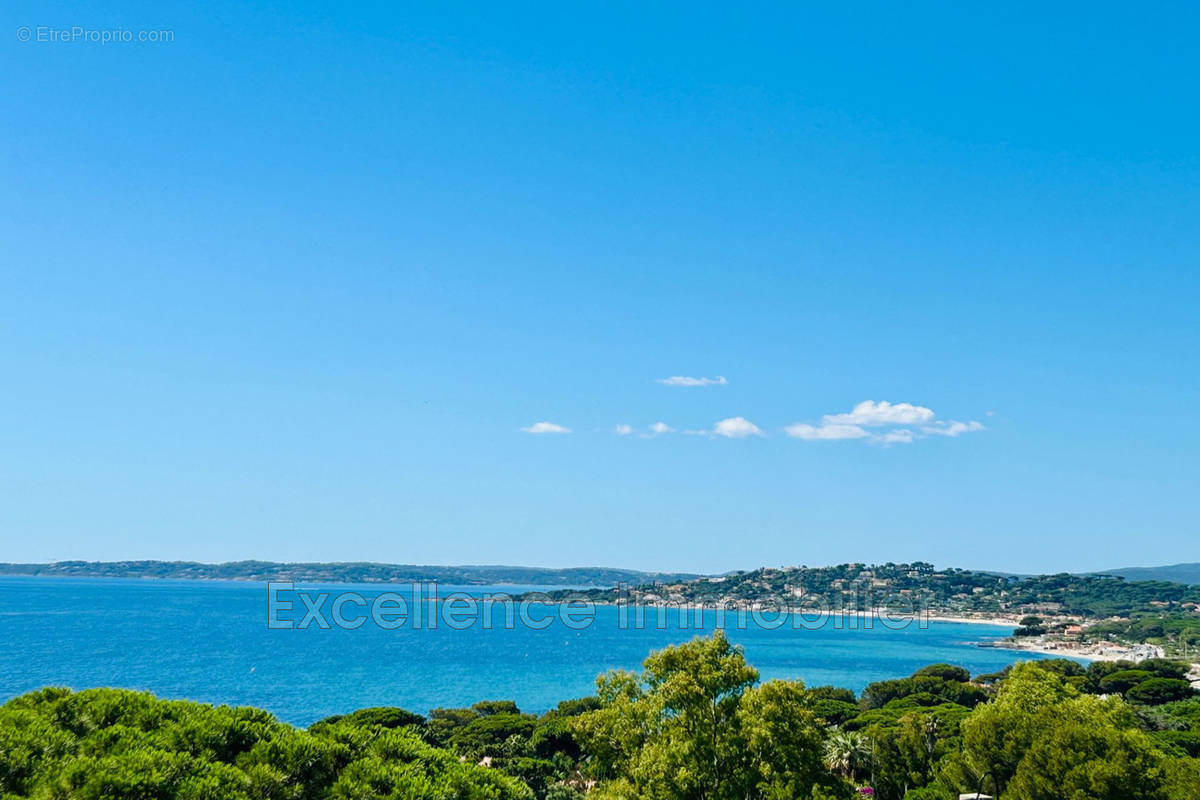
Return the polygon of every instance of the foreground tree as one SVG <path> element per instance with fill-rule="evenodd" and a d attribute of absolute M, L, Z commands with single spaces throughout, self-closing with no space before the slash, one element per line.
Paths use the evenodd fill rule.
<path fill-rule="evenodd" d="M 1079 691 L 1064 682 L 1060 676 L 1028 663 L 1017 665 L 1001 684 L 995 699 L 976 708 L 962 724 L 963 748 L 960 758 L 951 766 L 955 781 L 967 789 L 975 789 L 979 780 L 988 777 L 1001 794 L 1016 772 L 1021 760 L 1032 744 L 1043 717 L 1064 701 L 1079 695 Z"/>
<path fill-rule="evenodd" d="M 872 754 L 870 741 L 865 734 L 854 731 L 836 731 L 825 741 L 823 754 L 825 765 L 828 769 L 850 781 L 856 781 L 870 769 Z"/>
<path fill-rule="evenodd" d="M 824 723 L 812 710 L 813 701 L 801 682 L 775 680 L 747 690 L 738 709 L 738 722 L 744 757 L 742 765 L 750 797 L 787 799 L 807 796 L 814 786 L 829 785 L 829 775 L 822 767 L 822 741 L 825 735 Z"/>
<path fill-rule="evenodd" d="M 1086 695 L 1060 704 L 1043 719 L 1038 734 L 1021 760 L 1007 794 L 1028 800 L 1144 800 L 1167 799 L 1164 789 L 1164 760 L 1145 733 L 1136 729 L 1134 718 L 1124 703 L 1116 699 L 1104 700 Z"/>
<path fill-rule="evenodd" d="M 955 783 L 965 789 L 976 789 L 975 779 L 990 776 L 1001 796 L 1032 800 L 1167 800 L 1165 758 L 1139 726 L 1131 709 L 1121 699 L 1081 695 L 1059 675 L 1031 663 L 1018 665 L 1000 687 L 996 700 L 979 706 L 963 723 L 963 752 L 949 764 Z"/>
<path fill-rule="evenodd" d="M 637 798 L 641 800 L 712 800 L 809 796 L 818 782 L 832 783 L 820 763 L 822 728 L 801 683 L 773 682 L 755 688 L 759 673 L 746 663 L 743 654 L 719 633 L 658 652 L 646 659 L 641 676 L 626 672 L 609 673 L 597 682 L 601 707 L 576 718 L 571 726 L 586 753 L 592 755 L 595 774 L 602 780 L 596 791 L 599 798 Z"/>

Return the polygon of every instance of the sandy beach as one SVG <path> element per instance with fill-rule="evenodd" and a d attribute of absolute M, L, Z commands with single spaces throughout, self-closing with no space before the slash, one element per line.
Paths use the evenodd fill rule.
<path fill-rule="evenodd" d="M 1070 646 L 1050 647 L 1043 647 L 1029 646 L 1004 640 L 988 645 L 990 647 L 1020 652 L 1025 652 L 1091 661 L 1115 661 L 1122 660 L 1124 656 L 1102 654 L 1091 647 L 1074 647 Z"/>
<path fill-rule="evenodd" d="M 1065 643 L 1043 646 L 1020 643 L 1008 640 L 1003 640 L 987 645 L 995 648 L 1090 661 L 1139 661 L 1142 657 L 1136 657 L 1130 652 L 1130 648 L 1124 648 L 1110 643 L 1104 644 L 1074 645 Z M 1192 663 L 1190 672 L 1200 678 L 1200 663 Z M 1186 662 L 1187 658 L 1170 659 Z M 1171 656 L 1163 656 L 1169 660 Z"/>
<path fill-rule="evenodd" d="M 999 616 L 992 617 L 959 616 L 931 613 L 924 617 L 931 622 L 946 622 L 970 624 L 982 624 L 1015 628 L 1019 625 L 1019 620 L 1012 618 Z"/>
<path fill-rule="evenodd" d="M 837 617 L 856 617 L 860 619 L 869 618 L 881 621 L 897 622 L 907 620 L 918 622 L 938 622 L 983 625 L 1011 628 L 1019 627 L 1019 618 L 1005 616 L 968 616 L 926 611 L 918 611 L 914 613 L 899 612 L 894 609 L 878 608 L 867 610 L 827 609 L 810 609 L 802 607 L 791 608 L 788 612 L 818 619 L 830 620 Z M 661 607 L 691 610 L 738 612 L 754 613 L 758 610 L 776 614 L 776 607 L 757 603 L 727 605 L 670 600 L 630 602 L 626 600 L 589 600 L 594 605 L 639 607 L 650 609 Z"/>

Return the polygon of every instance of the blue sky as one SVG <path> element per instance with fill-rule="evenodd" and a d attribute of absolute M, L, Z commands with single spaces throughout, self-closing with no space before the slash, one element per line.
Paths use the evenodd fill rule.
<path fill-rule="evenodd" d="M 1138 8 L 1115 4 L 806 8 L 799 4 L 389 4 L 217 3 L 188 8 L 159 3 L 10 3 L 4 12 L 0 221 L 0 560 L 180 558 L 602 565 L 713 571 L 762 565 L 920 559 L 968 567 L 1047 572 L 1197 560 L 1200 254 L 1197 11 L 1182 4 Z M 17 41 L 19 27 L 172 30 L 169 44 Z M 725 378 L 712 386 L 666 386 L 669 376 Z M 540 421 L 571 433 L 528 433 Z"/>

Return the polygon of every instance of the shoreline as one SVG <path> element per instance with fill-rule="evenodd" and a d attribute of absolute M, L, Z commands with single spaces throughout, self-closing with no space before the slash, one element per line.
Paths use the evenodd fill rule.
<path fill-rule="evenodd" d="M 1019 619 L 1002 616 L 969 616 L 931 611 L 897 612 L 891 609 L 877 607 L 868 610 L 788 608 L 784 613 L 828 621 L 839 617 L 877 620 L 882 623 L 903 621 L 923 623 L 942 623 L 984 625 L 1012 629 L 1019 627 Z M 780 611 L 775 608 L 764 608 L 761 604 L 737 605 L 726 605 L 706 603 L 693 604 L 685 602 L 630 602 L 624 599 L 612 600 L 587 599 L 583 601 L 597 607 L 621 607 L 653 610 L 661 608 L 708 612 L 742 613 L 746 614 L 765 613 L 776 614 Z M 550 602 L 567 603 L 573 600 L 564 598 Z M 517 600 L 525 599 L 518 595 Z"/>
<path fill-rule="evenodd" d="M 1139 658 L 1128 652 L 1130 648 L 1121 648 L 1126 652 L 1115 653 L 1103 652 L 1104 649 L 1111 649 L 1116 646 L 1112 644 L 1101 644 L 1077 645 L 1065 644 L 1058 646 L 1030 646 L 1007 639 L 979 645 L 989 649 L 1002 649 L 1017 652 L 1025 652 L 1058 657 L 1075 659 L 1090 662 L 1103 661 L 1107 662 L 1124 661 L 1139 663 L 1144 658 Z M 1169 656 L 1161 656 L 1169 660 L 1190 663 L 1188 657 L 1173 657 Z M 1191 663 L 1192 672 L 1200 677 L 1200 663 Z"/>
<path fill-rule="evenodd" d="M 1057 648 L 1024 646 L 1008 640 L 1001 640 L 994 643 L 978 645 L 990 649 L 1001 649 L 1016 652 L 1023 652 L 1089 661 L 1111 661 L 1132 660 L 1124 656 L 1103 654 L 1079 647 L 1061 647 Z"/>
<path fill-rule="evenodd" d="M 972 617 L 948 615 L 936 613 L 929 613 L 924 617 L 930 622 L 945 622 L 967 624 L 982 624 L 1000 627 L 1019 628 L 1019 621 L 1010 618 L 1000 617 Z"/>

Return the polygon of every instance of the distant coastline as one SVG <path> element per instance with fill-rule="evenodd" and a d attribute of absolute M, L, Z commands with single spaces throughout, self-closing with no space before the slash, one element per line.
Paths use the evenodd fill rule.
<path fill-rule="evenodd" d="M 754 623 L 764 628 L 778 625 L 780 614 L 793 613 L 792 627 L 818 627 L 863 610 L 887 626 L 909 621 L 993 625 L 1010 629 L 1007 643 L 989 642 L 985 646 L 1091 660 L 1123 659 L 1140 646 L 1169 657 L 1193 659 L 1200 644 L 1200 585 L 1073 574 L 1019 576 L 935 566 L 927 562 L 872 564 L 858 562 L 822 567 L 797 566 L 734 570 L 715 576 L 596 567 L 553 568 L 486 565 L 438 566 L 368 562 L 298 563 L 242 561 L 217 564 L 140 560 L 107 562 L 63 561 L 47 564 L 0 564 L 0 576 L 111 578 L 150 580 L 292 582 L 298 584 L 396 585 L 422 583 L 461 587 L 491 587 L 534 603 L 584 601 L 594 604 L 652 608 L 715 609 L 757 615 Z"/>
<path fill-rule="evenodd" d="M 179 561 L 133 560 L 106 562 L 82 561 L 63 561 L 48 563 L 0 563 L 0 575 L 42 577 L 71 577 L 249 581 L 302 581 L 306 582 L 382 584 L 433 581 L 464 585 L 564 586 L 609 587 L 621 584 L 648 584 L 691 580 L 703 576 L 691 573 L 664 573 L 603 567 L 552 568 L 492 565 L 442 566 L 369 562 L 275 562 L 251 560 L 219 563 Z"/>

